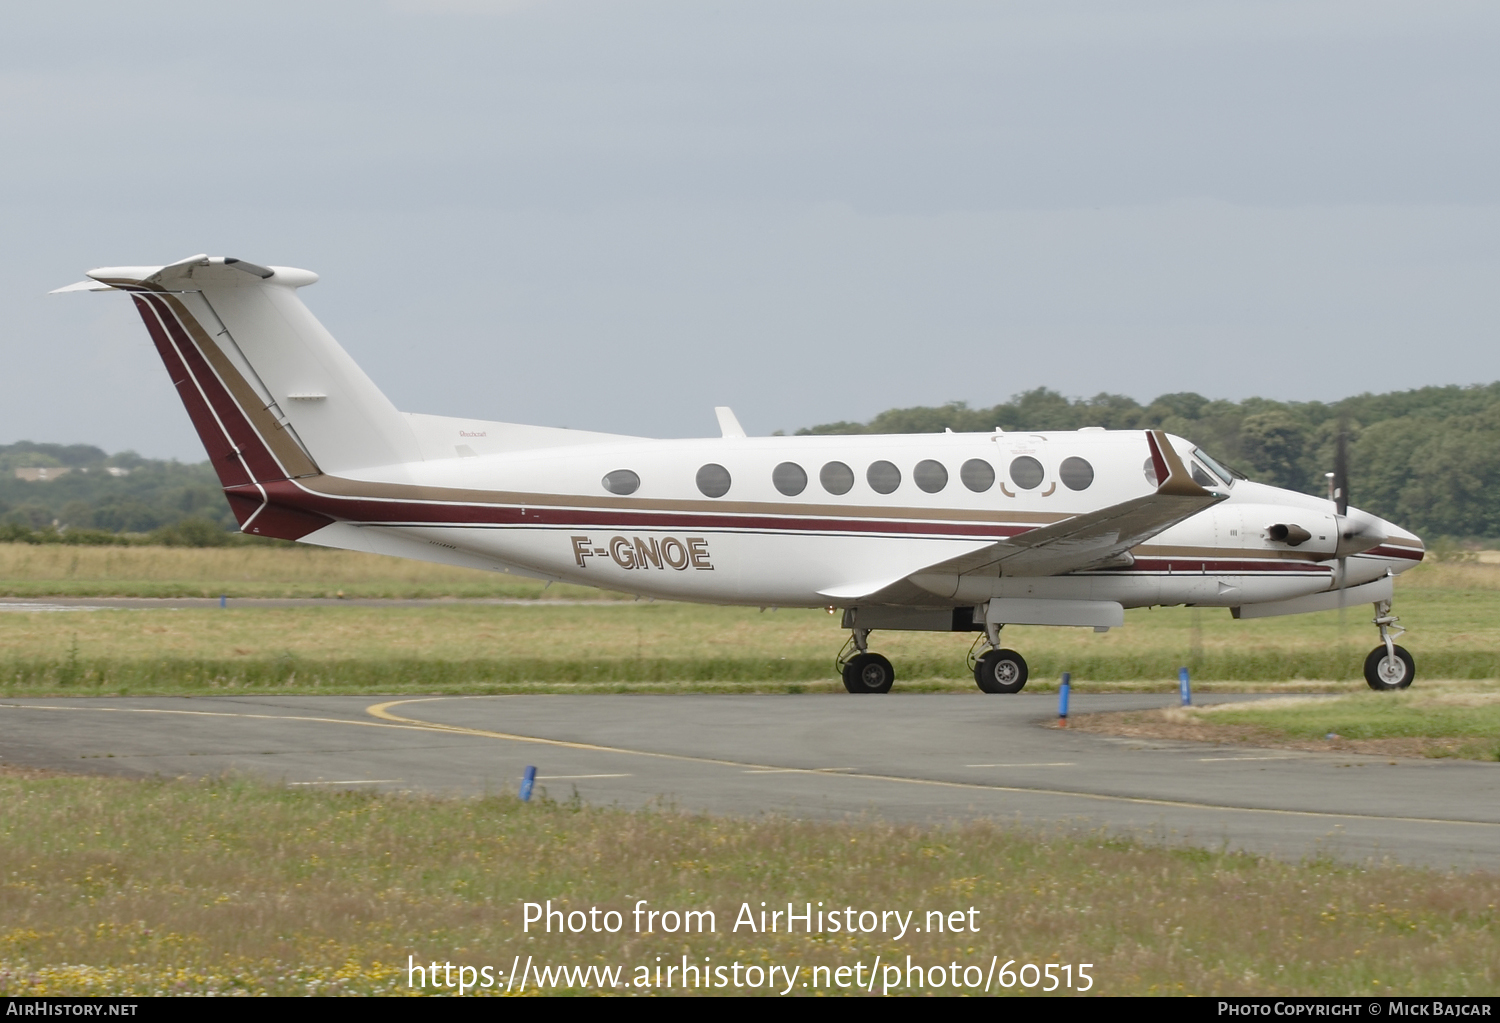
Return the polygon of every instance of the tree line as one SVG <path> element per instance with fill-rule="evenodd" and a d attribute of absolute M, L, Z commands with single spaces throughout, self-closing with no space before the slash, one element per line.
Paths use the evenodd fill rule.
<path fill-rule="evenodd" d="M 93 544 L 146 543 L 207 546 L 233 542 L 237 525 L 209 462 L 191 464 L 144 458 L 131 451 L 111 455 L 92 445 L 64 445 L 25 441 L 0 446 L 0 542 L 55 542 Z M 17 477 L 16 469 L 69 470 L 53 478 L 33 480 Z"/>
<path fill-rule="evenodd" d="M 1164 395 L 1145 405 L 1127 396 L 1108 394 L 1072 400 L 1047 387 L 1028 391 L 989 408 L 972 408 L 964 403 L 887 410 L 866 423 L 834 422 L 796 431 L 800 434 L 966 432 L 1071 430 L 1091 425 L 1111 429 L 1162 429 L 1193 441 L 1215 457 L 1260 482 L 1322 496 L 1328 492 L 1324 474 L 1333 470 L 1338 433 L 1345 431 L 1349 445 L 1350 498 L 1354 504 L 1412 530 L 1430 540 L 1443 538 L 1474 542 L 1500 537 L 1500 384 L 1431 387 L 1381 394 L 1364 394 L 1334 402 L 1281 402 L 1253 397 L 1236 403 L 1187 392 Z"/>
<path fill-rule="evenodd" d="M 1325 473 L 1333 469 L 1336 438 L 1342 429 L 1349 439 L 1351 500 L 1358 506 L 1413 530 L 1428 540 L 1482 541 L 1500 538 L 1500 384 L 1433 387 L 1352 397 L 1336 402 L 1280 402 L 1257 398 L 1232 403 L 1186 392 L 1163 395 L 1144 405 L 1128 396 L 1107 394 L 1071 399 L 1049 388 L 1032 389 L 986 409 L 961 403 L 886 410 L 865 423 L 835 422 L 798 430 L 796 434 L 839 434 L 1072 430 L 1089 425 L 1113 429 L 1163 429 L 1189 439 L 1254 480 L 1311 494 L 1326 495 Z M 230 542 L 236 523 L 209 464 L 147 459 L 129 451 L 112 455 L 94 446 L 22 442 L 0 446 L 0 541 L 121 543 L 154 542 L 202 545 Z M 16 468 L 67 468 L 71 471 L 50 480 L 18 479 Z"/>

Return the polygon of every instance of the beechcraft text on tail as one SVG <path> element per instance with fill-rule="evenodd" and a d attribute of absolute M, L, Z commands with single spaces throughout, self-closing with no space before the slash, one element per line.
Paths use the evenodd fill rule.
<path fill-rule="evenodd" d="M 717 409 L 720 437 L 665 440 L 399 412 L 309 311 L 298 292 L 319 279 L 310 271 L 198 255 L 169 265 L 104 267 L 63 291 L 128 292 L 191 417 L 243 531 L 251 534 L 603 587 L 649 597 L 729 605 L 830 608 L 850 633 L 839 666 L 850 692 L 886 692 L 896 678 L 891 662 L 868 648 L 874 629 L 975 632 L 975 680 L 986 693 L 1018 692 L 1028 680 L 1025 659 L 1000 643 L 1006 624 L 1111 628 L 1122 626 L 1124 608 L 1163 605 L 1223 606 L 1242 619 L 1372 604 L 1381 641 L 1365 661 L 1366 680 L 1376 690 L 1404 689 L 1416 673 L 1391 611 L 1393 577 L 1420 562 L 1424 545 L 1410 531 L 1349 506 L 1342 444 L 1327 500 L 1246 480 L 1185 439 L 1156 431 L 748 437 L 728 408 Z"/>

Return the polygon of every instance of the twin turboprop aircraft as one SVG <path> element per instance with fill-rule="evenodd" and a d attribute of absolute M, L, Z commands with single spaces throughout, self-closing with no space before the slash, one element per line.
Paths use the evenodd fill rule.
<path fill-rule="evenodd" d="M 297 290 L 319 279 L 310 271 L 200 255 L 167 265 L 100 268 L 61 292 L 107 290 L 130 292 L 246 533 L 589 585 L 656 598 L 719 604 L 840 609 L 850 639 L 838 663 L 849 692 L 888 692 L 896 677 L 891 663 L 867 645 L 872 630 L 981 632 L 982 655 L 971 656 L 977 685 L 987 693 L 1017 693 L 1028 681 L 1026 660 L 1000 643 L 1006 624 L 1118 628 L 1126 607 L 1173 605 L 1228 607 L 1238 619 L 1285 615 L 1372 602 L 1381 642 L 1365 660 L 1365 678 L 1374 690 L 1405 689 L 1416 673 L 1391 614 L 1392 578 L 1422 560 L 1422 541 L 1393 524 L 1348 506 L 1341 467 L 1330 501 L 1251 482 L 1183 439 L 1158 431 L 748 437 L 728 408 L 719 408 L 720 438 L 664 440 L 399 412 L 305 307 Z"/>

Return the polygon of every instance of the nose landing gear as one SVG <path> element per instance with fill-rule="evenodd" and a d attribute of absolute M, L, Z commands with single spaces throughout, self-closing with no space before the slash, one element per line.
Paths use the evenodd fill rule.
<path fill-rule="evenodd" d="M 885 693 L 890 691 L 895 680 L 895 673 L 890 661 L 882 655 L 868 652 L 867 641 L 870 630 L 855 628 L 836 661 L 836 666 L 841 674 L 846 690 L 851 693 Z M 858 651 L 852 656 L 848 656 L 851 649 Z"/>
<path fill-rule="evenodd" d="M 1370 688 L 1377 691 L 1394 691 L 1407 688 L 1415 678 L 1414 657 L 1404 648 L 1394 643 L 1394 638 L 1404 633 L 1405 629 L 1395 624 L 1399 619 L 1391 614 L 1391 601 L 1381 601 L 1374 604 L 1376 615 L 1372 622 L 1378 627 L 1382 643 L 1369 653 L 1365 661 L 1364 674 Z"/>

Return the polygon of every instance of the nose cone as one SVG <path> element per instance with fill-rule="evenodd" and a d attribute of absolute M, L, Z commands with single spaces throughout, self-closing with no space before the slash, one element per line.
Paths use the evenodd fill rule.
<path fill-rule="evenodd" d="M 1361 524 L 1360 533 L 1365 536 L 1382 535 L 1380 542 L 1367 550 L 1367 554 L 1388 560 L 1392 571 L 1399 573 L 1414 566 L 1423 560 L 1425 553 L 1425 544 L 1418 536 L 1392 523 L 1351 507 L 1349 518 L 1352 524 L 1356 515 L 1369 522 L 1368 526 Z"/>

